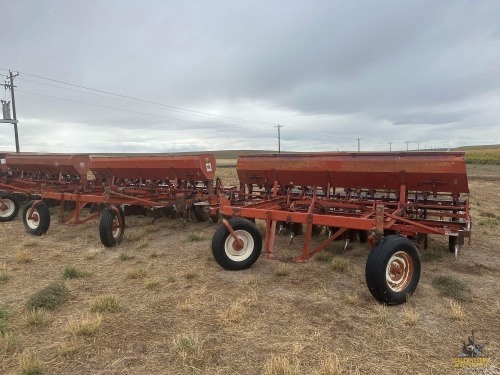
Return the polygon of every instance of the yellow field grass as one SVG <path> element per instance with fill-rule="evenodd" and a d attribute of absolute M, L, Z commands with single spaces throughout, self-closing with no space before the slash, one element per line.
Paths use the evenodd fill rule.
<path fill-rule="evenodd" d="M 138 216 L 128 217 L 124 242 L 114 248 L 105 248 L 100 244 L 97 221 L 75 227 L 60 225 L 55 215 L 48 233 L 40 238 L 26 234 L 21 219 L 0 224 L 0 274 L 5 275 L 0 281 L 0 374 L 191 374 L 227 375 L 334 374 L 465 374 L 463 370 L 452 368 L 452 362 L 473 330 L 479 343 L 485 343 L 493 374 L 500 369 L 500 259 L 498 255 L 500 222 L 500 174 L 484 176 L 474 165 L 471 172 L 477 176 L 470 181 L 472 215 L 474 219 L 472 242 L 464 247 L 457 260 L 448 252 L 446 238 L 431 235 L 418 289 L 405 305 L 390 307 L 380 305 L 372 298 L 365 284 L 364 269 L 368 250 L 365 244 L 353 243 L 342 253 L 343 243 L 335 242 L 322 256 L 303 264 L 281 263 L 275 260 L 259 259 L 251 269 L 235 272 L 225 271 L 213 260 L 210 243 L 218 223 L 187 221 Z M 69 289 L 69 297 L 52 310 L 33 310 L 26 303 L 34 293 L 55 282 L 61 282 Z M 444 296 L 433 285 L 433 281 L 444 276 L 457 280 L 470 291 L 470 300 L 460 301 Z M 303 248 L 299 235 L 291 244 L 287 235 L 277 236 L 276 254 L 299 254 Z M 234 168 L 220 168 L 217 172 L 227 186 L 238 182 Z M 89 273 L 84 277 L 63 279 L 64 271 L 72 267 Z M 340 258 L 345 261 L 347 272 L 339 272 Z"/>

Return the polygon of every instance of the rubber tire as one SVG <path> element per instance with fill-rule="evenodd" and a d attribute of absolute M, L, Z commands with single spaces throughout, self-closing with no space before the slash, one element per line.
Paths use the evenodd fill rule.
<path fill-rule="evenodd" d="M 0 214 L 0 222 L 6 222 L 11 221 L 16 217 L 17 217 L 19 211 L 20 205 L 18 200 L 14 195 L 6 193 L 0 193 L 0 198 L 6 201 L 10 201 L 13 204 L 14 208 L 11 214 L 6 216 L 1 216 Z"/>
<path fill-rule="evenodd" d="M 125 215 L 123 210 L 121 206 L 117 206 L 122 220 L 123 226 L 120 231 L 116 237 L 113 234 L 114 221 L 116 216 L 115 211 L 108 207 L 104 209 L 100 219 L 99 228 L 100 239 L 102 244 L 107 247 L 113 247 L 118 244 L 123 240 L 125 228 Z"/>
<path fill-rule="evenodd" d="M 235 261 L 228 256 L 225 249 L 226 241 L 231 235 L 227 228 L 223 225 L 220 225 L 217 229 L 212 240 L 212 253 L 215 259 L 220 266 L 227 270 L 241 270 L 249 268 L 256 262 L 260 255 L 262 250 L 262 236 L 256 225 L 246 219 L 240 218 L 233 218 L 228 221 L 234 231 L 241 231 L 245 232 L 253 238 L 254 245 L 249 256 L 245 259 L 241 261 Z"/>
<path fill-rule="evenodd" d="M 380 302 L 387 305 L 397 305 L 406 302 L 408 296 L 412 295 L 416 288 L 420 279 L 421 267 L 420 259 L 418 251 L 414 243 L 405 237 L 398 235 L 391 235 L 384 238 L 374 246 L 369 254 L 366 264 L 365 273 L 366 282 L 369 290 L 373 297 Z M 408 284 L 404 290 L 398 292 L 391 289 L 387 283 L 386 278 L 386 271 L 389 261 L 393 255 L 399 251 L 403 251 L 409 255 L 413 262 L 413 274 Z"/>
<path fill-rule="evenodd" d="M 204 208 L 206 207 L 203 205 L 193 205 L 194 209 L 194 215 L 196 219 L 200 222 L 207 222 L 210 217 L 209 212 L 207 212 Z"/>
<path fill-rule="evenodd" d="M 28 213 L 35 201 L 32 200 L 26 203 L 23 208 L 23 222 L 27 233 L 34 235 L 40 236 L 46 234 L 50 226 L 50 213 L 47 205 L 43 202 L 37 205 L 34 212 L 38 214 L 38 225 L 35 227 L 30 226 L 27 219 Z"/>

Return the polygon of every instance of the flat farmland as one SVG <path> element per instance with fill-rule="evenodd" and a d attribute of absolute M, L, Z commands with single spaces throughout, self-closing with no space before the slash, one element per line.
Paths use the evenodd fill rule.
<path fill-rule="evenodd" d="M 31 236 L 25 232 L 20 216 L 11 222 L 0 224 L 0 374 L 226 374 L 264 375 L 325 374 L 458 374 L 467 372 L 452 367 L 452 361 L 472 332 L 490 358 L 490 373 L 499 373 L 500 361 L 500 166 L 468 165 L 472 217 L 474 221 L 472 243 L 463 247 L 457 259 L 449 252 L 446 237 L 430 236 L 429 249 L 422 251 L 422 275 L 416 293 L 403 305 L 388 307 L 378 304 L 369 293 L 364 280 L 365 262 L 369 251 L 365 244 L 353 243 L 343 252 L 343 243 L 336 242 L 304 265 L 260 258 L 249 270 L 234 272 L 221 269 L 211 255 L 211 240 L 218 223 L 187 221 L 141 216 L 127 217 L 124 242 L 113 248 L 105 248 L 100 244 L 97 221 L 71 227 L 57 223 L 58 208 L 51 208 L 52 224 L 47 234 L 41 237 Z M 60 303 L 52 309 L 33 309 L 33 295 L 49 285 L 65 288 Z M 297 236 L 291 244 L 287 234 L 277 237 L 276 252 L 285 257 L 300 253 L 303 239 Z M 227 185 L 238 183 L 232 160 L 219 162 L 230 167 L 219 168 L 217 173 Z"/>

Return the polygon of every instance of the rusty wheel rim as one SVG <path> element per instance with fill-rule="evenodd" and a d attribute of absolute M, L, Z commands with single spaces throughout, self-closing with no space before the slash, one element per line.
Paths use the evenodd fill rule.
<path fill-rule="evenodd" d="M 398 251 L 390 258 L 386 268 L 386 280 L 387 284 L 392 291 L 396 292 L 400 292 L 406 289 L 410 283 L 413 275 L 414 269 L 414 265 L 413 260 L 410 255 L 406 252 L 402 251 Z"/>

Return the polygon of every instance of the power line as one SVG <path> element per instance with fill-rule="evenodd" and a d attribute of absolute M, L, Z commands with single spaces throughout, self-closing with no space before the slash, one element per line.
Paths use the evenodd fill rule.
<path fill-rule="evenodd" d="M 75 100 L 37 93 L 32 92 L 18 89 L 17 91 L 33 95 L 71 102 L 75 103 L 88 105 L 92 106 L 120 111 L 137 114 L 167 119 L 178 121 L 187 122 L 195 124 L 206 124 L 201 122 L 183 119 L 161 115 L 153 114 L 149 113 L 130 110 L 108 106 L 91 103 Z M 248 129 L 246 128 L 234 125 L 225 125 L 219 123 L 218 126 L 229 127 L 234 127 L 244 129 Z"/>
<path fill-rule="evenodd" d="M 74 84 L 58 80 L 45 77 L 24 72 L 18 72 L 25 75 L 54 82 L 59 83 L 92 91 L 106 94 L 116 96 L 122 98 L 129 99 L 145 103 L 152 104 L 168 108 L 171 108 L 191 113 L 229 120 L 238 121 L 251 122 L 264 125 L 274 125 L 273 123 L 261 121 L 253 120 L 249 120 L 218 115 L 213 114 L 205 112 L 193 110 L 176 106 L 167 105 L 165 104 L 142 99 L 124 95 L 118 94 L 103 90 L 95 89 L 88 87 Z"/>

